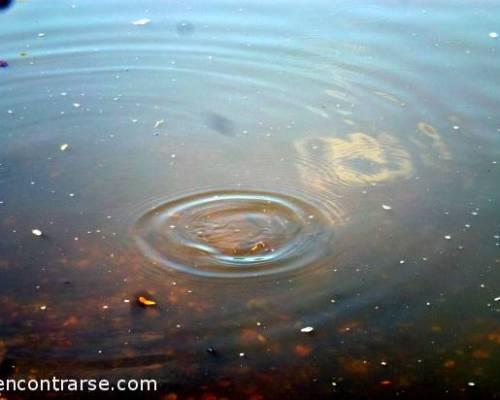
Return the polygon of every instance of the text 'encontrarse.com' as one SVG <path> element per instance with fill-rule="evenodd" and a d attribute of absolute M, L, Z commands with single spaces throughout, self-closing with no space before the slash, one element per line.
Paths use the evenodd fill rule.
<path fill-rule="evenodd" d="M 5 392 L 91 392 L 128 391 L 139 392 L 146 391 L 157 391 L 157 381 L 153 379 L 119 379 L 115 382 L 105 379 L 66 379 L 53 377 L 50 379 L 0 379 L 0 393 Z"/>

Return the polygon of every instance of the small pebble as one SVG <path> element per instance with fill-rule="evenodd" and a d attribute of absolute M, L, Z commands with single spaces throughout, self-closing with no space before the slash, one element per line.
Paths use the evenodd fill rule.
<path fill-rule="evenodd" d="M 303 328 L 299 331 L 301 332 L 304 333 L 311 333 L 315 330 L 314 329 L 312 326 L 308 326 Z"/>
<path fill-rule="evenodd" d="M 32 234 L 35 236 L 40 237 L 44 234 L 43 233 L 41 230 L 37 229 L 32 229 Z"/>

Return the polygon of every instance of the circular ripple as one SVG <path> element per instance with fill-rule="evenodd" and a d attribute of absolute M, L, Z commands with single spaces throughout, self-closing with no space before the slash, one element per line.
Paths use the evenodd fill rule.
<path fill-rule="evenodd" d="M 332 222 L 327 215 L 309 202 L 287 195 L 254 191 L 218 191 L 191 195 L 165 202 L 148 211 L 138 219 L 133 229 L 138 245 L 145 255 L 163 266 L 195 275 L 217 277 L 242 277 L 259 276 L 294 270 L 326 261 L 331 253 Z"/>

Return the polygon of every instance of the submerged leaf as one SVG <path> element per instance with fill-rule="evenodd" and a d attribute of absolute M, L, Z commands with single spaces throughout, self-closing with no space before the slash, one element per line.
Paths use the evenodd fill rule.
<path fill-rule="evenodd" d="M 147 298 L 143 296 L 139 296 L 137 300 L 138 300 L 139 304 L 143 305 L 144 306 L 155 306 L 156 304 L 156 302 Z"/>

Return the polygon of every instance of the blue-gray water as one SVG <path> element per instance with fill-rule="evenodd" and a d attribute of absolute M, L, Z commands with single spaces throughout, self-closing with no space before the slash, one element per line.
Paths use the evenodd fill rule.
<path fill-rule="evenodd" d="M 356 397 L 499 395 L 500 227 L 500 58 L 500 3 L 492 1 L 139 1 L 31 1 L 19 1 L 0 13 L 0 131 L 0 376 L 154 377 L 160 381 L 162 394 L 258 399 Z M 156 306 L 140 307 L 138 296 L 156 301 Z M 300 330 L 312 326 L 312 335 Z"/>

